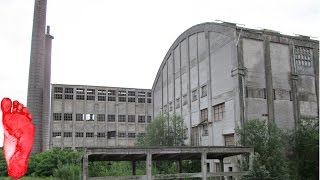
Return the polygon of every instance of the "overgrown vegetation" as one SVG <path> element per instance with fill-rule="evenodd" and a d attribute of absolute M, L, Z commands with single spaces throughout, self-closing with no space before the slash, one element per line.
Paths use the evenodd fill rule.
<path fill-rule="evenodd" d="M 246 122 L 242 129 L 240 128 L 236 128 L 236 133 L 239 137 L 240 143 L 246 146 L 250 146 L 254 147 L 255 153 L 253 163 L 253 167 L 248 176 L 247 176 L 242 179 L 279 179 L 283 180 L 288 179 L 309 179 L 311 180 L 319 178 L 319 131 L 319 127 L 318 120 L 312 121 L 308 121 L 299 124 L 296 132 L 292 131 L 285 131 L 277 127 L 277 125 L 266 121 L 256 120 L 251 120 Z M 248 158 L 242 158 L 240 163 L 243 170 L 248 170 Z"/>
<path fill-rule="evenodd" d="M 319 179 L 319 124 L 318 120 L 313 120 L 301 121 L 296 131 L 285 131 L 279 128 L 275 124 L 259 120 L 251 120 L 246 122 L 242 129 L 237 127 L 236 133 L 242 145 L 254 147 L 255 153 L 253 163 L 253 167 L 248 176 L 242 179 L 277 179 L 284 180 L 289 179 L 298 180 L 302 179 L 313 180 Z M 47 180 L 51 179 L 72 180 L 78 180 L 80 177 L 80 164 L 82 152 L 71 150 L 62 150 L 59 148 L 55 148 L 41 153 L 34 154 L 30 157 L 28 170 L 26 176 L 23 180 L 27 180 L 31 179 L 38 180 L 42 179 Z M 155 118 L 147 127 L 145 136 L 138 138 L 137 145 L 142 146 L 178 146 L 183 145 L 186 138 L 185 126 L 182 119 L 177 116 L 164 116 L 162 115 Z M 89 170 L 90 176 L 96 177 L 103 176 L 124 176 L 131 175 L 132 170 L 130 162 L 89 162 Z M 169 174 L 178 173 L 178 166 L 179 162 L 159 161 L 153 163 L 152 174 Z M 182 172 L 192 173 L 201 171 L 200 161 L 182 161 Z M 0 179 L 7 179 L 7 168 L 2 149 L 0 149 Z M 136 174 L 141 175 L 145 174 L 145 161 L 137 162 Z M 240 160 L 242 170 L 248 170 L 248 158 L 245 157 Z"/>
<path fill-rule="evenodd" d="M 146 128 L 146 134 L 143 136 L 138 136 L 136 145 L 139 146 L 183 146 L 184 142 L 187 138 L 186 126 L 184 124 L 183 120 L 180 116 L 174 115 L 158 115 Z"/>

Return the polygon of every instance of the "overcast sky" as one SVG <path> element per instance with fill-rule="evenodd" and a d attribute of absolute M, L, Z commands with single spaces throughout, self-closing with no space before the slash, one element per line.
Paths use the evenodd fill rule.
<path fill-rule="evenodd" d="M 51 33 L 54 37 L 52 51 L 52 70 L 51 79 L 52 83 L 143 88 L 151 88 L 158 69 L 167 51 L 178 36 L 187 29 L 194 25 L 205 22 L 212 22 L 219 20 L 242 24 L 249 28 L 264 28 L 279 31 L 284 34 L 299 34 L 316 37 L 319 41 L 320 33 L 320 0 L 273 0 L 257 1 L 239 0 L 235 1 L 227 0 L 218 1 L 214 0 L 121 0 L 114 1 L 102 0 L 48 0 L 47 9 L 47 24 L 51 26 Z M 25 104 L 27 99 L 28 74 L 29 66 L 34 0 L 0 0 L 0 98 L 7 97 L 18 100 Z"/>

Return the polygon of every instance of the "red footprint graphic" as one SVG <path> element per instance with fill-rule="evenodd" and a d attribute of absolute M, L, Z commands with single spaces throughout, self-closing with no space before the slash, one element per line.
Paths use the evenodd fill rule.
<path fill-rule="evenodd" d="M 27 107 L 25 107 L 17 101 L 12 102 L 10 98 L 3 98 L 1 102 L 1 108 L 3 115 L 2 121 L 3 119 L 4 137 L 3 147 L 4 155 L 6 160 L 8 173 L 12 178 L 17 179 L 21 178 L 26 173 L 28 165 L 28 161 L 32 147 L 34 139 L 35 127 L 32 122 L 32 116 L 29 112 Z"/>

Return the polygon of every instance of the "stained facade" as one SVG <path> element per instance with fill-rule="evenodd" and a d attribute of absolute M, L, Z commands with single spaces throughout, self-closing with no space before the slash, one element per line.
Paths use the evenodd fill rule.
<path fill-rule="evenodd" d="M 188 128 L 188 136 L 187 145 L 204 146 L 236 146 L 235 127 L 241 127 L 247 120 L 256 119 L 273 121 L 281 128 L 295 129 L 299 121 L 303 119 L 318 119 L 319 113 L 318 91 L 319 71 L 319 42 L 303 36 L 292 36 L 284 35 L 274 31 L 249 29 L 237 26 L 231 23 L 204 23 L 192 27 L 181 34 L 169 49 L 159 69 L 152 88 L 154 116 L 161 114 L 180 114 Z M 230 160 L 226 160 L 226 169 L 235 168 Z"/>
<path fill-rule="evenodd" d="M 50 147 L 57 147 L 77 149 L 87 147 L 123 147 L 134 146 L 137 136 L 144 135 L 146 125 L 150 123 L 152 119 L 152 105 L 151 90 L 145 89 L 139 89 L 112 87 L 84 86 L 78 85 L 73 85 L 53 84 L 51 96 L 51 114 Z"/>

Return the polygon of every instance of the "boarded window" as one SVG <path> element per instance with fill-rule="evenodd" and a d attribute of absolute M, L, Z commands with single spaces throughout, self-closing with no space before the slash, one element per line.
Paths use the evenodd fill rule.
<path fill-rule="evenodd" d="M 225 142 L 225 146 L 234 146 L 234 134 L 227 134 L 229 135 L 224 135 Z"/>

